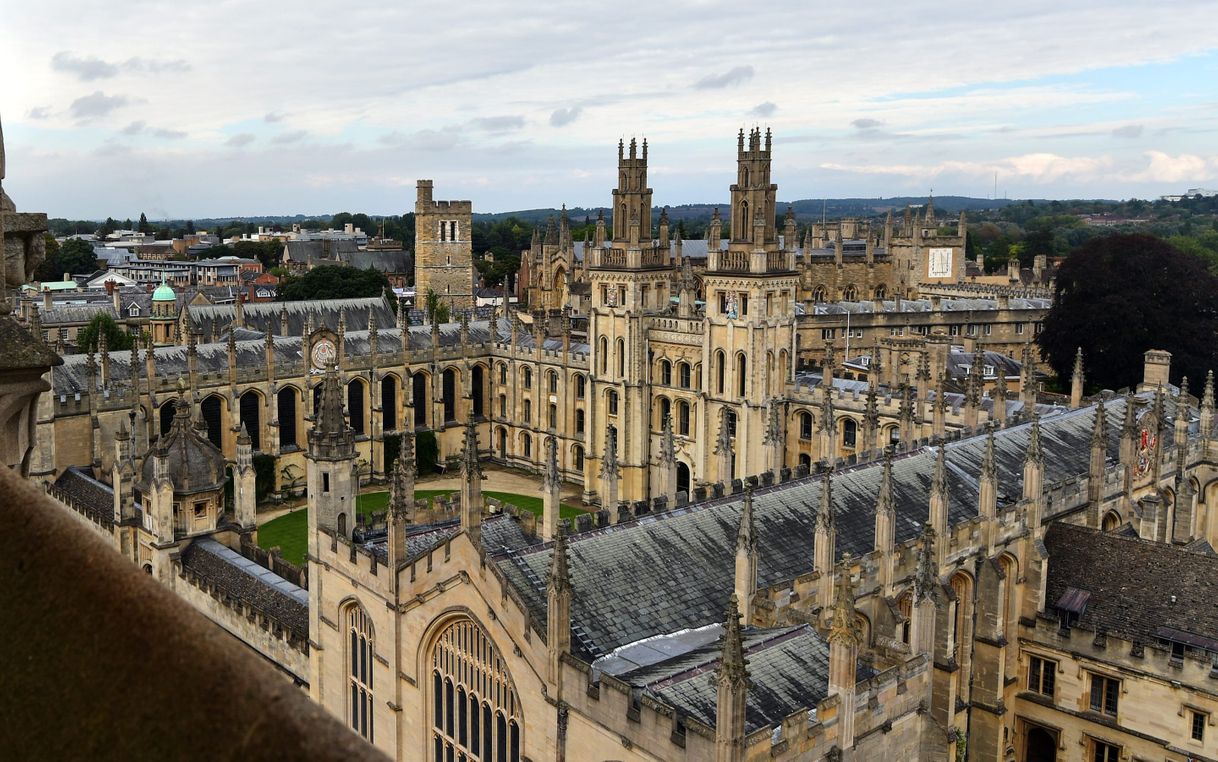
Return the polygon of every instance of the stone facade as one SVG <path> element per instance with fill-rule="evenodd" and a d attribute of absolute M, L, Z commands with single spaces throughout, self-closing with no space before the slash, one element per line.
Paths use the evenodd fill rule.
<path fill-rule="evenodd" d="M 453 310 L 473 307 L 474 268 L 472 258 L 472 204 L 468 201 L 437 201 L 432 199 L 433 185 L 432 180 L 419 180 L 415 210 L 415 286 L 418 304 L 422 305 L 429 291 L 433 291 Z"/>

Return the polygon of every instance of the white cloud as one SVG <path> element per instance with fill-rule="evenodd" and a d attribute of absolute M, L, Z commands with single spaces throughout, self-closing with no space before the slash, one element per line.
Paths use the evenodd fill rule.
<path fill-rule="evenodd" d="M 106 116 L 113 111 L 128 104 L 130 99 L 120 95 L 108 96 L 101 91 L 94 91 L 92 94 L 75 99 L 70 105 L 69 110 L 73 117 L 81 121 L 85 121 Z"/>
<path fill-rule="evenodd" d="M 695 89 L 720 89 L 745 83 L 754 77 L 754 70 L 752 66 L 746 65 L 734 67 L 722 73 L 705 75 L 694 84 Z"/>
<path fill-rule="evenodd" d="M 722 0 L 705 0 L 694 13 L 682 5 L 626 4 L 619 13 L 592 18 L 581 3 L 559 0 L 540 16 L 487 0 L 407 6 L 350 0 L 341 25 L 318 0 L 269 0 L 248 6 L 145 0 L 136 48 L 128 20 L 104 5 L 75 0 L 9 4 L 0 34 L 0 71 L 22 71 L 4 82 L 4 107 L 9 129 L 9 184 L 21 184 L 23 205 L 67 216 L 108 213 L 108 207 L 152 208 L 136 196 L 154 190 L 186 214 L 239 214 L 274 198 L 291 210 L 401 207 L 385 178 L 425 174 L 484 209 L 605 201 L 613 181 L 617 138 L 649 136 L 657 202 L 723 201 L 732 178 L 736 130 L 759 118 L 775 130 L 775 176 L 782 197 L 881 195 L 927 185 L 926 172 L 937 171 L 940 192 L 989 190 L 995 166 L 1044 195 L 1166 193 L 1156 185 L 1193 171 L 1184 157 L 1208 157 L 1218 119 L 1211 100 L 1163 105 L 1172 88 L 1147 98 L 1149 77 L 1123 78 L 1125 68 L 1203 55 L 1196 71 L 1213 71 L 1212 2 L 1180 0 L 1162 8 L 1130 0 L 1087 0 L 986 7 L 946 0 L 932 14 L 851 4 L 815 8 L 794 0 L 755 6 Z M 132 149 L 121 167 L 142 181 L 115 185 L 106 141 L 136 121 L 146 126 L 119 141 Z M 292 165 L 305 145 L 316 176 L 359 178 L 306 192 Z M 242 177 L 215 196 L 186 172 L 160 172 L 163 165 L 194 167 L 201 177 Z M 272 48 L 251 45 L 234 28 L 275 30 Z M 67 193 L 58 162 L 71 157 L 79 193 Z M 910 174 L 826 169 L 830 167 L 910 167 Z M 384 29 L 424 29 L 407 47 Z M 56 29 L 54 46 L 37 36 L 15 34 L 18 29 Z M 626 40 L 589 54 L 589 39 Z M 242 137 L 255 151 L 233 151 L 224 142 Z M 857 55 L 860 35 L 884 41 Z M 1101 80 L 1078 75 L 1109 68 Z M 766 35 L 735 33 L 755 26 Z"/>
<path fill-rule="evenodd" d="M 256 140 L 256 136 L 251 133 L 239 133 L 231 136 L 225 141 L 225 145 L 238 148 L 248 146 Z"/>
<path fill-rule="evenodd" d="M 566 108 L 560 108 L 553 111 L 550 116 L 550 125 L 556 127 L 563 127 L 573 122 L 578 119 L 582 111 L 582 107 L 577 106 Z"/>

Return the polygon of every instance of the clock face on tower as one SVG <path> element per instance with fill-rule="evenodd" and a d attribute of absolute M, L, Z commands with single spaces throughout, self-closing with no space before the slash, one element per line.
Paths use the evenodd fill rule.
<path fill-rule="evenodd" d="M 322 338 L 314 343 L 311 352 L 311 358 L 312 366 L 315 371 L 323 371 L 336 362 L 337 356 L 337 351 L 334 341 L 328 338 Z"/>

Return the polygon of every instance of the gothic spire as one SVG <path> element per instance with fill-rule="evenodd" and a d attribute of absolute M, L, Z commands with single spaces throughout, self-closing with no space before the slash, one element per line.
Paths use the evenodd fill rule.
<path fill-rule="evenodd" d="M 987 427 L 986 443 L 981 466 L 981 473 L 982 477 L 992 479 L 996 478 L 996 465 L 995 436 L 994 427 L 992 424 Z"/>
<path fill-rule="evenodd" d="M 565 523 L 560 523 L 555 536 L 551 560 L 547 575 L 547 590 L 562 594 L 570 590 L 571 585 L 568 561 Z"/>
<path fill-rule="evenodd" d="M 736 549 L 738 553 L 743 552 L 750 554 L 756 553 L 756 538 L 754 528 L 753 495 L 753 490 L 750 485 L 745 491 L 742 511 L 736 539 Z"/>
<path fill-rule="evenodd" d="M 1103 398 L 1101 397 L 1096 406 L 1094 424 L 1090 443 L 1092 447 L 1106 447 L 1107 439 L 1106 427 L 1107 428 L 1105 407 Z"/>
<path fill-rule="evenodd" d="M 937 448 L 936 458 L 932 475 L 932 482 L 931 486 L 932 494 L 938 494 L 945 497 L 947 493 L 946 442 L 940 441 Z"/>
<path fill-rule="evenodd" d="M 725 411 L 721 411 L 719 418 L 719 426 L 716 443 L 715 454 L 724 454 L 732 452 L 732 438 L 728 423 L 728 418 Z"/>
<path fill-rule="evenodd" d="M 880 486 L 876 506 L 877 513 L 882 514 L 893 515 L 895 508 L 895 504 L 893 488 L 893 453 L 891 447 L 884 447 Z"/>
<path fill-rule="evenodd" d="M 403 437 L 403 447 L 395 463 L 391 477 L 388 509 L 391 518 L 402 518 L 409 519 L 414 505 L 414 492 L 410 470 L 415 467 L 408 461 L 413 460 L 413 452 L 407 457 L 405 443 L 406 437 Z"/>
<path fill-rule="evenodd" d="M 478 452 L 478 436 L 476 426 L 472 416 L 470 416 L 466 424 L 464 433 L 462 459 L 462 474 L 468 482 L 476 477 L 480 478 L 484 475 L 481 468 Z"/>
<path fill-rule="evenodd" d="M 676 448 L 671 415 L 664 417 L 659 456 L 661 465 L 668 465 L 673 463 L 676 459 Z"/>
<path fill-rule="evenodd" d="M 778 405 L 772 398 L 767 405 L 767 422 L 763 437 L 763 444 L 771 444 L 780 443 L 781 436 Z"/>
<path fill-rule="evenodd" d="M 851 582 L 850 570 L 852 563 L 850 554 L 846 552 L 835 570 L 835 591 L 828 639 L 832 641 L 839 640 L 852 643 L 857 642 L 858 635 L 855 618 L 855 600 Z"/>
<path fill-rule="evenodd" d="M 621 474 L 618 462 L 616 427 L 611 427 L 607 429 L 604 453 L 601 464 L 600 477 L 615 477 Z"/>
<path fill-rule="evenodd" d="M 934 590 L 938 583 L 938 577 L 935 551 L 934 547 L 935 537 L 935 530 L 926 524 L 923 531 L 921 544 L 918 551 L 917 564 L 914 581 L 914 595 L 915 601 L 920 601 L 934 595 Z"/>
<path fill-rule="evenodd" d="M 1039 415 L 1034 413 L 1032 417 L 1032 421 L 1030 429 L 1026 455 L 1026 460 L 1033 463 L 1042 464 L 1044 460 L 1039 419 Z"/>
<path fill-rule="evenodd" d="M 718 684 L 748 685 L 747 662 L 744 657 L 738 600 L 734 592 L 728 603 L 725 616 L 722 657 L 717 673 Z"/>
<path fill-rule="evenodd" d="M 561 486 L 561 476 L 558 464 L 557 449 L 557 437 L 551 437 L 547 448 L 546 467 L 543 479 L 543 489 L 549 490 Z"/>
<path fill-rule="evenodd" d="M 826 472 L 822 481 L 821 486 L 817 524 L 832 532 L 835 527 L 835 516 L 832 506 L 832 483 L 833 469 L 829 468 Z"/>

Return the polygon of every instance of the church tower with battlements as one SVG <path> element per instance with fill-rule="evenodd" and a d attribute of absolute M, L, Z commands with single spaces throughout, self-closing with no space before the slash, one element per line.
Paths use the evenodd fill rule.
<path fill-rule="evenodd" d="M 417 197 L 415 211 L 415 272 L 416 308 L 424 309 L 428 292 L 433 290 L 450 311 L 473 307 L 474 269 L 472 255 L 472 203 L 468 201 L 433 201 L 433 181 L 419 180 L 417 186 Z"/>

